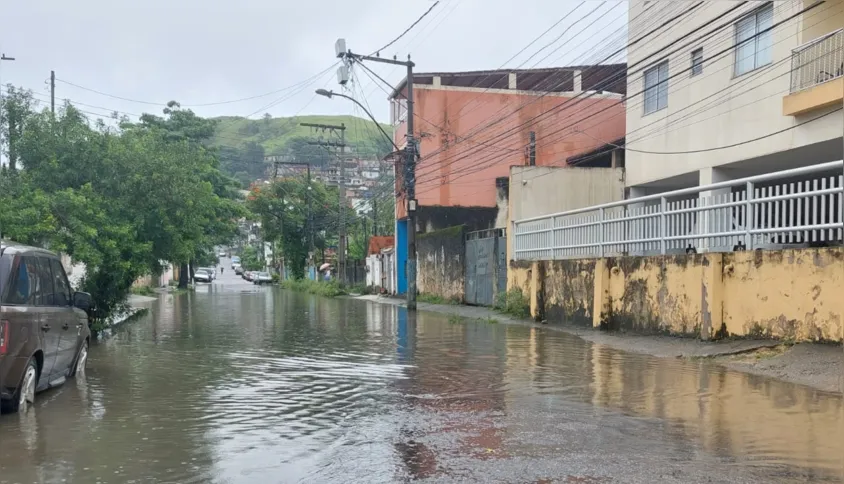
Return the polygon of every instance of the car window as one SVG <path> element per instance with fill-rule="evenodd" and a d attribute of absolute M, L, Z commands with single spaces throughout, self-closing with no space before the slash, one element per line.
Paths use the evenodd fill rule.
<path fill-rule="evenodd" d="M 30 256 L 25 256 L 24 260 L 26 264 L 30 283 L 30 292 L 27 304 L 33 306 L 40 306 L 44 305 L 43 295 L 43 273 L 39 270 L 38 263 L 38 257 Z"/>
<path fill-rule="evenodd" d="M 55 305 L 54 286 L 52 272 L 50 266 L 50 258 L 38 257 L 34 258 L 37 264 L 38 281 L 38 286 L 40 294 L 37 304 L 38 305 L 50 306 Z"/>
<path fill-rule="evenodd" d="M 9 287 L 6 292 L 4 304 L 12 304 L 23 305 L 27 304 L 30 296 L 30 288 L 32 281 L 27 265 L 23 257 L 19 256 L 14 259 L 10 273 Z"/>
<path fill-rule="evenodd" d="M 49 259 L 54 287 L 54 295 L 53 304 L 57 306 L 67 306 L 71 305 L 72 298 L 70 285 L 67 278 L 64 268 L 59 260 L 53 259 Z"/>

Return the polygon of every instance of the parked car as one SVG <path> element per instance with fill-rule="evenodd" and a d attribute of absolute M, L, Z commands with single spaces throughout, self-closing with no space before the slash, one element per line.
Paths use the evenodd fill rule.
<path fill-rule="evenodd" d="M 2 241 L 0 245 L 0 407 L 7 412 L 25 411 L 34 403 L 37 392 L 63 384 L 67 379 L 84 372 L 86 366 L 91 335 L 89 327 L 87 312 L 91 307 L 91 295 L 81 292 L 72 292 L 66 273 L 58 256 L 47 250 Z"/>
<path fill-rule="evenodd" d="M 233 256 L 231 257 L 232 269 L 236 269 L 235 268 L 236 265 L 240 265 L 241 260 L 240 257 L 236 256 Z"/>
<path fill-rule="evenodd" d="M 233 267 L 233 269 L 236 275 L 242 275 L 244 271 L 243 270 L 242 266 L 239 264 L 234 264 Z"/>
<path fill-rule="evenodd" d="M 200 282 L 211 283 L 213 280 L 213 275 L 204 269 L 198 269 L 194 274 L 194 282 Z"/>
<path fill-rule="evenodd" d="M 248 281 L 252 281 L 253 275 L 253 271 L 245 271 L 243 275 L 243 278 Z"/>
<path fill-rule="evenodd" d="M 203 270 L 207 272 L 211 275 L 213 281 L 214 280 L 216 279 L 217 272 L 216 274 L 216 268 L 210 267 L 202 267 L 198 270 Z"/>
<path fill-rule="evenodd" d="M 258 285 L 267 284 L 271 284 L 273 280 L 271 276 L 268 272 L 255 272 L 252 280 L 254 284 Z"/>
<path fill-rule="evenodd" d="M 226 256 L 226 252 L 225 251 L 221 251 L 218 253 L 218 257 L 220 258 L 224 258 Z"/>

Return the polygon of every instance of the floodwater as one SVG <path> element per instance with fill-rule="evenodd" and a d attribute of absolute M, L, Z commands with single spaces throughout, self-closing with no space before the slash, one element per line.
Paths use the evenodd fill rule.
<path fill-rule="evenodd" d="M 440 314 L 412 313 L 394 306 L 354 300 L 334 300 L 248 285 L 227 274 L 213 285 L 199 287 L 195 293 L 160 296 L 149 313 L 93 347 L 86 377 L 39 395 L 37 407 L 25 415 L 0 415 L 0 483 L 142 483 L 409 482 L 561 482 L 565 483 L 664 482 L 844 482 L 844 411 L 841 396 L 726 370 L 704 361 L 668 360 L 628 354 L 547 329 L 468 321 L 452 321 Z"/>

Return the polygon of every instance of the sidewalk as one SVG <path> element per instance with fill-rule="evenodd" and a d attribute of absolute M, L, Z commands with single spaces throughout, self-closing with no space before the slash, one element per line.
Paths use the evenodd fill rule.
<path fill-rule="evenodd" d="M 730 369 L 804 385 L 828 392 L 840 392 L 844 387 L 844 353 L 840 345 L 800 344 L 789 347 L 773 340 L 726 340 L 710 342 L 667 336 L 647 336 L 618 333 L 609 333 L 582 327 L 558 324 L 541 324 L 526 320 L 514 318 L 485 307 L 458 305 L 443 305 L 418 302 L 418 310 L 459 316 L 469 319 L 483 320 L 493 318 L 502 324 L 516 324 L 575 335 L 587 341 L 634 353 L 645 354 L 662 358 L 708 358 Z M 353 297 L 382 304 L 405 306 L 406 300 L 374 295 Z"/>

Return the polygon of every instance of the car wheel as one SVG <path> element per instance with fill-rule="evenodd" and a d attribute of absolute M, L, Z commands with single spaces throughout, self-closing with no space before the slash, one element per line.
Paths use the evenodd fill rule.
<path fill-rule="evenodd" d="M 21 383 L 18 387 L 12 399 L 7 401 L 3 401 L 3 411 L 12 413 L 17 412 L 25 413 L 29 407 L 33 406 L 35 401 L 35 390 L 37 385 L 38 375 L 38 368 L 35 359 L 31 358 L 27 364 Z"/>
<path fill-rule="evenodd" d="M 71 370 L 70 375 L 72 378 L 80 374 L 84 375 L 87 363 L 89 344 L 87 340 L 84 340 L 79 350 L 76 358 L 75 363 Z"/>

